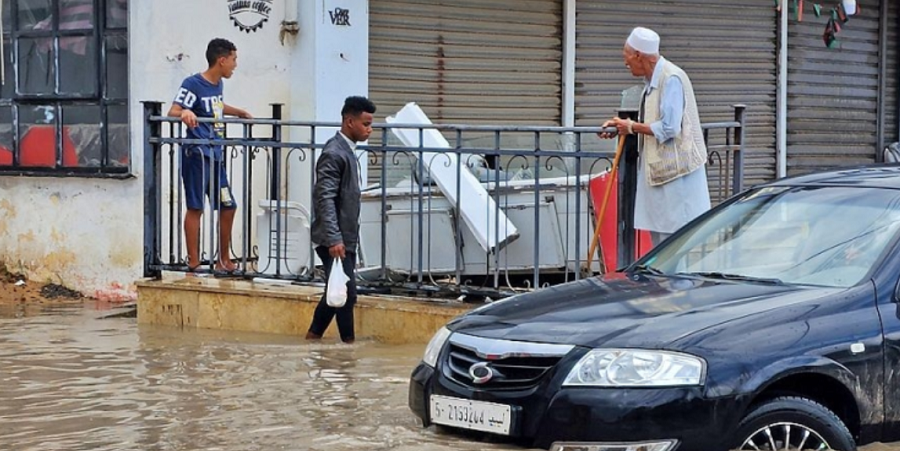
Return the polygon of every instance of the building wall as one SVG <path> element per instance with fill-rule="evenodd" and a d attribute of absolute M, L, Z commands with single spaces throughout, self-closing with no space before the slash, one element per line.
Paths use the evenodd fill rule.
<path fill-rule="evenodd" d="M 245 109 L 257 117 L 270 117 L 272 103 L 284 103 L 284 118 L 301 121 L 339 121 L 343 99 L 349 95 L 367 95 L 368 78 L 368 0 L 272 0 L 268 21 L 255 31 L 241 31 L 229 17 L 228 2 L 220 0 L 144 0 L 129 2 L 129 65 L 132 178 L 121 180 L 61 178 L 0 177 L 0 259 L 15 271 L 25 272 L 35 282 L 53 281 L 99 298 L 126 299 L 134 297 L 134 284 L 143 273 L 143 112 L 141 101 L 165 101 L 164 113 L 184 77 L 206 69 L 205 51 L 209 38 L 226 37 L 238 46 L 238 70 L 225 86 L 225 102 Z M 294 186 L 300 189 L 289 196 L 309 202 L 308 177 L 310 160 L 305 167 L 293 167 Z M 350 26 L 337 24 L 330 18 L 336 7 L 350 11 Z M 280 36 L 282 21 L 298 21 L 300 28 L 296 35 Z M 308 133 L 298 129 L 286 132 L 286 138 L 296 142 L 308 142 Z M 316 139 L 323 143 L 335 130 L 320 130 Z M 264 193 L 265 178 L 263 173 L 254 189 Z M 243 233 L 236 224 L 235 235 Z"/>
<path fill-rule="evenodd" d="M 283 46 L 279 40 L 280 24 L 285 17 L 285 1 L 275 0 L 268 22 L 256 32 L 243 32 L 230 21 L 226 2 L 219 0 L 156 0 L 129 2 L 130 66 L 130 108 L 133 178 L 116 180 L 65 178 L 0 177 L 0 258 L 11 270 L 25 272 L 33 281 L 61 283 L 100 298 L 132 298 L 134 282 L 141 277 L 143 261 L 143 145 L 141 100 L 164 100 L 166 110 L 182 78 L 206 68 L 205 49 L 209 38 L 222 37 L 231 40 L 238 46 L 239 66 L 234 76 L 226 84 L 226 103 L 240 106 L 260 117 L 269 116 L 271 102 L 291 103 L 291 63 L 296 41 L 288 38 Z"/>

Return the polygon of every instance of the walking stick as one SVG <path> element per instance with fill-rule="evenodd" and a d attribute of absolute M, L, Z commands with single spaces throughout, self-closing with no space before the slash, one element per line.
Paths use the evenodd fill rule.
<path fill-rule="evenodd" d="M 616 183 L 616 179 L 620 158 L 623 152 L 626 136 L 620 135 L 614 159 L 604 197 L 600 208 L 599 215 L 587 258 L 587 272 L 592 273 L 591 268 L 592 258 L 598 248 L 601 229 L 605 215 L 606 210 L 611 192 L 612 186 Z M 601 272 L 605 274 L 607 270 L 603 253 L 603 248 L 600 246 L 600 258 Z"/>

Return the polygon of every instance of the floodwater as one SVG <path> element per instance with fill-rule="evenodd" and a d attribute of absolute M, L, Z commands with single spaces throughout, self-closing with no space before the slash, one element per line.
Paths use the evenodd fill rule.
<path fill-rule="evenodd" d="M 330 450 L 451 450 L 518 449 L 513 447 L 480 443 L 420 427 L 406 405 L 408 376 L 420 358 L 423 346 L 390 346 L 364 341 L 350 346 L 331 342 L 311 345 L 299 338 L 275 335 L 209 331 L 137 325 L 135 319 L 123 318 L 99 319 L 113 312 L 78 306 L 26 310 L 0 305 L 0 450 Z"/>
<path fill-rule="evenodd" d="M 0 450 L 319 450 L 323 451 L 366 450 L 523 450 L 512 445 L 485 443 L 420 427 L 406 405 L 407 377 L 419 359 L 423 346 L 388 346 L 365 341 L 350 346 L 334 343 L 310 344 L 296 337 L 141 326 L 130 318 L 101 318 L 115 311 L 99 311 L 88 305 L 25 308 L 0 305 Z M 878 445 L 866 447 L 864 451 L 900 451 L 900 445 Z"/>

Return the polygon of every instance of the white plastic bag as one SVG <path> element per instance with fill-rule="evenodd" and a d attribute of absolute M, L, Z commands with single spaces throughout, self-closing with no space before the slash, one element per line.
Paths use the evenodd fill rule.
<path fill-rule="evenodd" d="M 348 290 L 347 283 L 350 279 L 344 272 L 341 258 L 339 257 L 333 261 L 331 273 L 327 282 L 326 297 L 326 302 L 328 306 L 335 308 L 340 308 L 344 306 L 347 300 Z"/>

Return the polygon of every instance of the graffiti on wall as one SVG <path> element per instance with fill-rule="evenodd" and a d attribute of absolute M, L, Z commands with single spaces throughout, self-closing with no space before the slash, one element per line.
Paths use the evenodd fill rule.
<path fill-rule="evenodd" d="M 351 26 L 350 21 L 350 10 L 341 8 L 338 7 L 331 11 L 329 11 L 330 18 L 333 25 L 342 26 Z"/>

